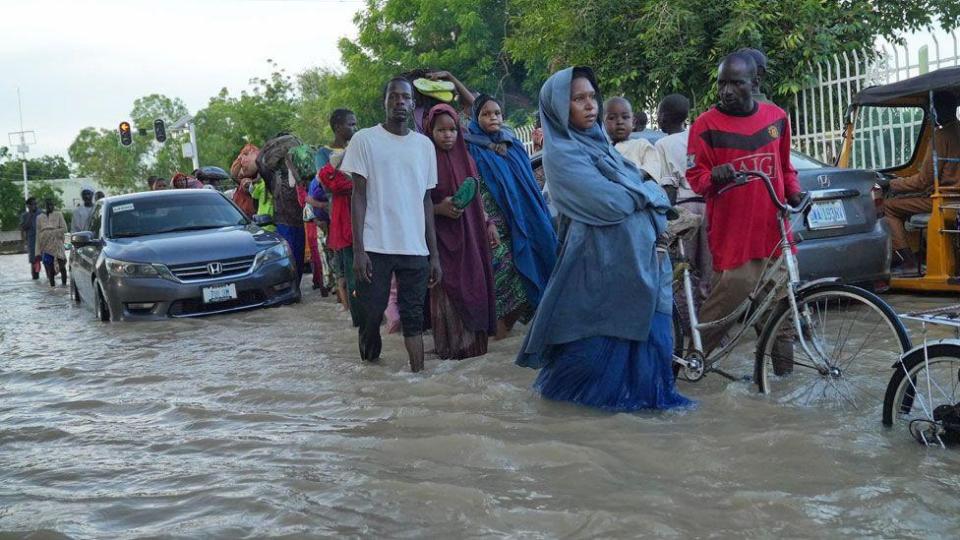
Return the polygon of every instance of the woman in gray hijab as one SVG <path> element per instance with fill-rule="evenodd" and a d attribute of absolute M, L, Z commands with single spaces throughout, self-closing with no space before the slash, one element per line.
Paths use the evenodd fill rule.
<path fill-rule="evenodd" d="M 672 368 L 672 278 L 669 257 L 657 251 L 657 239 L 665 230 L 669 202 L 665 193 L 651 178 L 627 161 L 611 146 L 597 120 L 601 115 L 600 98 L 593 72 L 588 68 L 568 68 L 551 75 L 540 91 L 540 112 L 544 135 L 543 164 L 554 205 L 569 224 L 562 250 L 516 364 L 541 370 L 534 386 L 545 398 L 568 401 L 613 411 L 661 409 L 692 404 L 675 390 Z"/>

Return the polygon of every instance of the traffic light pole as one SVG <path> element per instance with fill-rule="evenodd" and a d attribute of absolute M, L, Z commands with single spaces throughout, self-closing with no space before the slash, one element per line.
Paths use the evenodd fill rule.
<path fill-rule="evenodd" d="M 200 168 L 198 156 L 196 134 L 194 122 L 191 120 L 188 126 L 189 131 L 190 143 L 192 147 L 192 160 L 194 171 Z"/>

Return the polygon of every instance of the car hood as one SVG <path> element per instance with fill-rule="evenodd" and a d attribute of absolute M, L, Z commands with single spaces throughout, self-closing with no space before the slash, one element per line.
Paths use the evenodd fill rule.
<path fill-rule="evenodd" d="M 104 250 L 104 255 L 111 258 L 131 262 L 155 263 L 174 265 L 254 256 L 257 252 L 276 244 L 281 240 L 276 234 L 264 231 L 255 225 L 228 227 L 195 231 L 185 231 L 130 238 L 108 240 Z"/>

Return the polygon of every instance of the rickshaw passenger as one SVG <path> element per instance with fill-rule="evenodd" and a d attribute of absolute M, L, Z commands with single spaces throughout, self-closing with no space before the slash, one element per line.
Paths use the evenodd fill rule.
<path fill-rule="evenodd" d="M 890 183 L 890 191 L 884 204 L 885 219 L 891 232 L 892 247 L 894 251 L 893 269 L 901 273 L 914 273 L 918 271 L 918 261 L 908 245 L 904 222 L 914 215 L 932 212 L 932 201 L 929 196 L 933 193 L 934 181 L 933 152 L 927 156 L 918 172 L 911 176 L 893 179 Z M 942 91 L 934 93 L 934 104 L 937 114 L 935 145 L 936 152 L 939 158 L 960 158 L 960 123 L 957 118 L 958 97 L 951 92 Z M 952 162 L 939 162 L 940 186 L 954 186 L 960 184 L 960 163 Z"/>

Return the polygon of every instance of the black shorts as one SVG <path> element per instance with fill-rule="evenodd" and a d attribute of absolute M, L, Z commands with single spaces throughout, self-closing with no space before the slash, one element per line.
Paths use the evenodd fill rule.
<path fill-rule="evenodd" d="M 357 299 L 362 309 L 361 334 L 376 332 L 379 336 L 379 327 L 389 300 L 392 276 L 396 276 L 398 284 L 397 302 L 404 336 L 411 337 L 423 333 L 424 307 L 430 271 L 428 256 L 394 255 L 367 252 L 373 266 L 373 276 L 370 284 L 356 275 Z"/>

